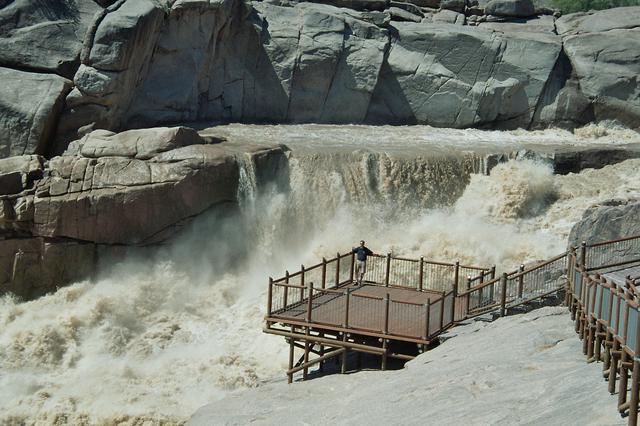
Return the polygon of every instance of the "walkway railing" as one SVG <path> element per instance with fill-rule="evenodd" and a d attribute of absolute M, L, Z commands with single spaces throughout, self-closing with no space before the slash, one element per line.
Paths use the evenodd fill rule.
<path fill-rule="evenodd" d="M 383 297 L 355 293 L 356 288 L 348 287 L 355 279 L 355 255 L 351 253 L 338 254 L 333 259 L 323 259 L 321 263 L 309 267 L 301 266 L 300 270 L 269 281 L 267 317 L 285 319 L 290 323 L 305 325 L 313 324 L 327 326 L 337 331 L 355 331 L 400 337 L 406 340 L 427 341 L 460 319 L 456 314 L 459 310 L 457 292 L 464 279 L 468 286 L 476 282 L 481 283 L 495 276 L 495 267 L 484 267 L 441 262 L 430 260 L 376 255 L 368 256 L 364 284 L 393 288 L 407 289 L 432 295 L 426 303 L 418 303 L 406 300 L 395 300 L 387 294 Z"/>
<path fill-rule="evenodd" d="M 571 268 L 567 285 L 567 295 L 566 302 L 570 306 L 572 317 L 576 322 L 576 330 L 583 342 L 583 351 L 590 361 L 603 361 L 603 376 L 609 381 L 608 388 L 612 394 L 616 392 L 616 382 L 618 382 L 618 409 L 621 414 L 628 412 L 630 425 L 637 425 L 640 381 L 640 315 L 639 311 L 640 289 L 640 278 L 623 274 L 634 270 L 640 275 L 640 235 L 626 238 L 589 245 L 583 243 L 579 249 L 573 249 L 569 254 Z M 631 390 L 628 389 L 629 371 L 632 372 Z"/>

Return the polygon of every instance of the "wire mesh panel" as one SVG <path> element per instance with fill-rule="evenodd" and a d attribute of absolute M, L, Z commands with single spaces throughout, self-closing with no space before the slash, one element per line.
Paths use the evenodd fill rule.
<path fill-rule="evenodd" d="M 285 308 L 285 301 L 286 303 L 285 297 L 286 287 L 277 284 L 273 284 L 271 289 L 272 293 L 271 300 L 271 310 L 270 308 L 272 314 L 276 314 Z"/>
<path fill-rule="evenodd" d="M 443 307 L 443 298 L 441 298 L 432 302 L 430 307 L 429 326 L 429 337 L 435 334 L 441 330 L 441 323 L 440 323 Z"/>
<path fill-rule="evenodd" d="M 401 258 L 391 258 L 389 263 L 390 267 L 389 272 L 389 285 L 417 289 L 419 288 L 419 282 L 420 272 L 419 274 L 420 263 L 418 260 L 414 260 Z"/>
<path fill-rule="evenodd" d="M 567 253 L 564 253 L 548 261 L 508 277 L 506 300 L 507 304 L 519 303 L 539 297 L 564 287 L 566 282 L 567 272 Z"/>
<path fill-rule="evenodd" d="M 396 301 L 389 301 L 389 317 L 388 332 L 391 334 L 415 338 L 422 338 L 425 330 L 425 310 L 423 305 Z"/>
<path fill-rule="evenodd" d="M 386 257 L 382 256 L 368 256 L 366 263 L 366 272 L 364 276 L 364 281 L 366 281 L 384 285 L 385 281 L 386 271 Z"/>
<path fill-rule="evenodd" d="M 305 270 L 305 285 L 309 285 L 309 283 L 313 283 L 314 288 L 322 288 L 322 284 L 323 270 L 322 264 L 319 264 Z"/>
<path fill-rule="evenodd" d="M 629 312 L 627 330 L 627 336 L 626 343 L 629 348 L 635 353 L 637 349 L 636 346 L 636 337 L 638 330 L 637 331 L 638 312 L 637 308 L 630 307 Z"/>
<path fill-rule="evenodd" d="M 385 301 L 381 298 L 367 297 L 351 293 L 349 307 L 349 327 L 378 332 L 383 332 L 385 309 Z"/>
<path fill-rule="evenodd" d="M 326 271 L 325 288 L 333 288 L 337 287 L 338 280 L 336 278 L 336 272 L 338 264 L 338 260 L 335 258 L 327 260 L 326 266 Z"/>
<path fill-rule="evenodd" d="M 453 311 L 454 295 L 452 291 L 444 297 L 443 302 L 444 311 L 443 322 L 443 326 L 446 326 L 452 323 L 453 315 Z"/>
<path fill-rule="evenodd" d="M 455 283 L 455 265 L 451 264 L 445 264 L 428 262 L 424 262 L 424 266 L 423 277 L 424 275 L 423 289 L 427 290 L 442 291 L 448 291 L 452 290 Z M 462 276 L 458 279 L 462 282 Z"/>
<path fill-rule="evenodd" d="M 603 268 L 609 265 L 614 265 L 637 260 L 640 261 L 640 236 L 631 237 L 604 243 L 594 244 L 587 247 L 586 252 L 585 266 L 589 269 Z"/>
<path fill-rule="evenodd" d="M 340 268 L 339 279 L 339 284 L 341 285 L 350 282 L 354 276 L 352 273 L 352 268 L 354 267 L 353 262 L 355 258 L 353 254 L 341 255 L 339 264 Z"/>
<path fill-rule="evenodd" d="M 602 302 L 602 306 L 603 306 L 602 310 L 601 319 L 602 319 L 608 323 L 609 323 L 611 318 L 609 310 L 610 299 L 611 297 L 611 292 L 609 288 L 605 287 L 603 287 Z"/>
<path fill-rule="evenodd" d="M 471 312 L 484 309 L 499 304 L 501 300 L 502 288 L 500 279 L 495 279 L 471 289 L 471 291 L 468 295 L 469 301 L 469 311 Z"/>

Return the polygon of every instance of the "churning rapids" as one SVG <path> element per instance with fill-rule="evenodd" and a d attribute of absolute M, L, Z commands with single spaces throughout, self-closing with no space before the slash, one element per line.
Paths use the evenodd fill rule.
<path fill-rule="evenodd" d="M 0 302 L 0 423 L 77 424 L 104 424 L 183 423 L 197 408 L 234 390 L 282 379 L 286 361 L 286 345 L 278 338 L 261 334 L 268 275 L 279 276 L 286 270 L 347 249 L 362 238 L 377 252 L 497 265 L 501 269 L 553 255 L 565 249 L 568 232 L 589 205 L 607 198 L 640 197 L 640 160 L 630 160 L 597 170 L 587 169 L 578 174 L 555 175 L 545 162 L 529 160 L 502 162 L 485 175 L 484 153 L 496 146 L 521 148 L 557 145 L 604 145 L 640 143 L 640 135 L 628 130 L 594 126 L 571 133 L 557 130 L 500 132 L 492 131 L 352 126 L 232 126 L 223 130 L 238 137 L 282 143 L 290 147 L 286 170 L 269 186 L 257 189 L 256 172 L 248 162 L 241 174 L 240 212 L 232 216 L 210 213 L 200 218 L 171 245 L 113 266 L 95 281 L 78 283 L 31 302 L 21 303 L 7 297 Z"/>

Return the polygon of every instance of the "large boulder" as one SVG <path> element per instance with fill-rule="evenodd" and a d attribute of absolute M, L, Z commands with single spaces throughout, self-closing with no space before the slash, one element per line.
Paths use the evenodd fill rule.
<path fill-rule="evenodd" d="M 634 235 L 640 235 L 640 200 L 632 199 L 628 200 L 609 200 L 589 207 L 584 213 L 581 220 L 573 226 L 569 235 L 569 245 L 575 247 L 580 245 L 584 241 L 590 244 L 622 238 Z"/>
<path fill-rule="evenodd" d="M 565 51 L 577 76 L 582 91 L 593 102 L 595 119 L 616 119 L 632 127 L 640 127 L 640 60 L 640 7 L 626 7 L 597 12 L 568 15 L 558 20 L 558 32 L 563 38 Z"/>
<path fill-rule="evenodd" d="M 385 64 L 370 106 L 367 121 L 373 123 L 425 123 L 445 127 L 493 126 L 498 127 L 528 127 L 532 120 L 534 111 L 561 51 L 560 39 L 553 35 L 533 33 L 504 35 L 500 33 L 473 28 L 439 24 L 430 25 L 406 23 L 397 23 L 397 34 Z"/>
<path fill-rule="evenodd" d="M 70 81 L 56 75 L 25 72 L 0 67 L 0 80 L 3 84 L 0 88 L 0 158 L 31 154 L 44 154 L 47 149 L 47 143 L 53 136 L 64 100 L 71 87 Z"/>
<path fill-rule="evenodd" d="M 0 1 L 0 66 L 49 72 L 72 78 L 79 64 L 79 58 L 86 36 L 95 16 L 103 9 L 94 0 L 59 0 L 55 1 L 29 0 L 13 0 L 3 7 Z"/>
<path fill-rule="evenodd" d="M 532 0 L 491 0 L 484 7 L 486 15 L 491 15 L 505 17 L 527 18 L 536 14 L 536 10 Z"/>

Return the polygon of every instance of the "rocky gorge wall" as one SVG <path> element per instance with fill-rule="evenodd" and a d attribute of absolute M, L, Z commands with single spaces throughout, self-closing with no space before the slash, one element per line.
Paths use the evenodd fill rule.
<path fill-rule="evenodd" d="M 276 0 L 262 2 L 183 0 L 54 1 L 14 0 L 0 5 L 0 114 L 0 157 L 61 154 L 70 142 L 97 128 L 116 131 L 173 123 L 210 122 L 426 124 L 442 127 L 539 128 L 551 125 L 574 126 L 601 119 L 616 119 L 632 127 L 640 127 L 640 7 L 632 7 L 557 17 L 525 0 L 494 0 L 481 7 L 474 2 L 456 0 L 362 1 L 331 0 L 331 4 L 301 3 Z"/>
<path fill-rule="evenodd" d="M 558 17 L 552 11 L 534 8 L 528 0 L 494 0 L 481 6 L 474 2 L 455 0 L 330 0 L 316 4 L 284 1 L 197 0 L 0 0 L 0 161 L 0 295 L 9 292 L 30 300 L 62 285 L 91 275 L 103 260 L 124 255 L 130 247 L 157 245 L 176 235 L 182 226 L 205 211 L 237 209 L 241 201 L 244 165 L 248 160 L 263 183 L 278 176 L 286 160 L 286 150 L 277 144 L 213 136 L 180 125 L 190 123 L 199 128 L 216 122 L 421 124 L 457 128 L 534 129 L 553 125 L 571 127 L 602 119 L 615 119 L 633 127 L 640 126 L 640 92 L 637 77 L 640 73 L 640 6 Z M 588 164 L 595 167 L 639 155 L 625 147 L 617 154 L 554 154 L 559 170 L 578 171 Z M 500 149 L 492 164 L 505 159 Z"/>

